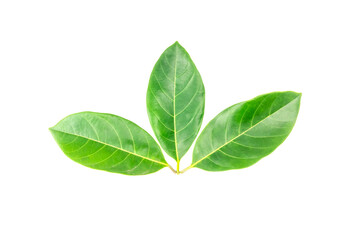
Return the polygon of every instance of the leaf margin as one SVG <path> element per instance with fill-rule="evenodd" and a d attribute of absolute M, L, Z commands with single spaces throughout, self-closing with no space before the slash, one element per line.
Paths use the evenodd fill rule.
<path fill-rule="evenodd" d="M 164 151 L 172 158 L 176 161 L 178 166 L 183 156 L 185 155 L 194 143 L 200 131 L 203 121 L 205 106 L 205 96 L 206 94 L 204 85 L 200 73 L 197 68 L 190 55 L 182 45 L 177 41 L 168 47 L 160 56 L 156 62 L 152 70 L 149 81 L 146 100 L 147 106 L 147 110 L 149 121 L 157 140 Z M 188 81 L 186 86 L 178 93 L 176 93 L 176 80 L 179 79 L 176 75 L 176 65 L 175 65 L 175 69 L 173 98 L 170 98 L 168 94 L 163 90 L 161 85 L 157 78 L 157 84 L 166 97 L 172 100 L 173 109 L 174 113 L 172 115 L 168 112 L 162 107 L 167 114 L 173 118 L 173 124 L 174 129 L 168 129 L 174 131 L 174 150 L 175 156 L 169 151 L 168 147 L 163 142 L 162 138 L 167 139 L 159 133 L 157 132 L 161 130 L 156 129 L 152 114 L 157 118 L 158 118 L 158 122 L 166 128 L 168 128 L 164 122 L 160 120 L 158 116 L 151 111 L 149 106 L 150 104 L 149 95 L 154 95 L 154 99 L 158 101 L 155 96 L 155 94 L 152 90 L 150 86 L 151 82 L 157 76 L 153 76 L 158 64 L 161 65 L 162 58 L 166 59 L 166 52 L 172 48 L 180 49 L 186 56 L 189 65 L 193 68 L 194 74 L 193 78 L 197 78 L 197 81 L 199 81 L 199 86 L 200 92 L 198 92 L 192 97 L 194 97 L 200 94 L 202 98 L 198 105 L 201 106 L 194 115 L 200 119 L 197 126 L 194 132 L 185 140 L 193 138 L 186 148 L 185 148 L 184 152 L 180 157 L 179 154 L 178 145 L 179 140 L 177 134 L 188 126 L 183 127 L 179 132 L 176 128 L 177 127 L 176 118 L 180 113 L 186 109 L 186 107 L 179 113 L 179 112 L 175 114 L 176 97 L 181 94 L 184 90 L 190 83 L 192 79 Z M 176 58 L 175 64 L 178 60 Z M 189 100 L 188 106 L 191 102 Z M 157 103 L 161 106 L 159 102 Z"/>
<path fill-rule="evenodd" d="M 191 165 L 179 172 L 183 173 L 194 167 L 207 171 L 213 172 L 217 172 L 214 170 L 209 170 L 197 167 L 198 164 L 222 148 L 252 129 L 260 123 L 261 123 L 269 117 L 288 105 L 292 103 L 294 101 L 298 99 L 299 101 L 296 116 L 294 123 L 286 137 L 270 152 L 253 163 L 246 167 L 249 167 L 257 162 L 263 158 L 269 155 L 277 149 L 288 137 L 292 131 L 295 125 L 300 109 L 302 94 L 301 92 L 287 91 L 274 91 L 276 92 L 272 92 L 259 95 L 251 99 L 237 103 L 234 104 L 226 108 L 219 113 L 213 118 L 209 121 L 200 134 L 197 139 L 193 150 L 193 159 Z M 212 122 L 214 120 L 224 112 L 229 109 L 239 104 L 243 104 L 247 102 L 249 102 L 259 97 L 266 95 L 272 94 L 275 93 L 292 93 L 297 94 L 297 97 L 292 100 L 282 107 L 251 127 L 237 136 L 228 141 L 224 144 L 212 151 L 208 154 L 200 159 L 194 162 L 194 154 L 196 146 L 198 140 L 201 135 Z M 219 171 L 224 171 L 241 169 L 243 168 L 230 168 L 232 169 L 228 169 L 218 170 Z"/>
<path fill-rule="evenodd" d="M 169 167 L 174 173 L 175 171 L 166 161 L 161 148 L 152 136 L 144 129 L 135 123 L 127 119 L 114 114 L 88 111 L 83 111 L 81 112 L 73 113 L 63 118 L 52 127 L 48 128 L 53 137 L 57 144 L 65 155 L 73 161 L 79 164 L 92 169 L 109 172 L 114 173 L 131 176 L 139 176 L 146 175 L 157 172 L 165 167 Z M 72 133 L 62 131 L 55 129 L 57 125 L 61 123 L 64 120 L 72 116 L 79 114 L 83 114 L 84 113 L 93 114 L 97 114 L 106 115 L 122 119 L 132 124 L 148 135 L 153 141 L 161 154 L 162 158 L 164 162 L 159 161 L 136 153 L 131 152 L 125 149 L 94 139 Z M 162 167 L 153 172 L 149 172 L 144 174 L 129 174 L 122 172 L 108 171 L 110 170 L 102 169 L 83 164 L 71 158 L 65 153 L 54 135 L 54 132 L 59 132 L 63 134 L 66 134 L 87 139 L 94 142 L 116 149 L 114 152 L 119 151 L 125 152 L 140 158 L 146 160 L 156 163 L 162 166 Z"/>

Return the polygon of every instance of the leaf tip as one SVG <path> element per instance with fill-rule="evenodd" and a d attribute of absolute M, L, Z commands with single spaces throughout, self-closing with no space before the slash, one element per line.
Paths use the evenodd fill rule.
<path fill-rule="evenodd" d="M 54 133 L 55 135 L 54 127 L 49 127 L 48 129 L 50 133 L 53 137 L 55 137 Z"/>
<path fill-rule="evenodd" d="M 48 129 L 50 133 L 54 136 L 55 132 L 56 132 L 54 128 L 55 126 L 51 127 L 48 128 Z"/>
<path fill-rule="evenodd" d="M 174 46 L 181 47 L 180 43 L 177 41 L 171 46 Z"/>
<path fill-rule="evenodd" d="M 283 93 L 290 93 L 294 95 L 295 96 L 297 97 L 295 98 L 301 98 L 302 97 L 302 93 L 300 92 L 291 91 L 287 91 Z"/>
<path fill-rule="evenodd" d="M 297 95 L 300 100 L 302 97 L 302 93 L 300 92 L 295 92 Z"/>

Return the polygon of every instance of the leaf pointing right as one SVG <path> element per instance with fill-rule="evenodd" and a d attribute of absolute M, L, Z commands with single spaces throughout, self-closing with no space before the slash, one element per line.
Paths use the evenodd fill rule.
<path fill-rule="evenodd" d="M 186 170 L 192 167 L 197 167 L 209 171 L 220 171 L 244 168 L 252 165 L 275 150 L 287 137 L 290 133 L 296 121 L 300 105 L 301 93 L 297 93 L 288 91 L 290 92 L 277 92 L 261 95 L 251 100 L 233 105 L 219 114 L 208 124 L 200 135 L 196 143 L 194 148 L 192 165 Z"/>

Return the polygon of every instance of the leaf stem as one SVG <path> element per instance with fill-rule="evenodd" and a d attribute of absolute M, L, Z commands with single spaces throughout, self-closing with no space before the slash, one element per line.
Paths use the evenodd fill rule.
<path fill-rule="evenodd" d="M 196 165 L 196 164 L 196 163 L 189 166 L 181 171 L 179 172 L 182 173 L 183 173 L 192 168 Z"/>
<path fill-rule="evenodd" d="M 176 172 L 179 176 L 180 172 L 179 170 L 180 166 L 180 162 L 181 161 L 177 160 L 177 168 Z"/>
<path fill-rule="evenodd" d="M 169 167 L 172 172 L 176 174 L 177 174 L 177 170 L 176 172 L 175 170 L 172 166 L 168 164 L 167 167 Z"/>

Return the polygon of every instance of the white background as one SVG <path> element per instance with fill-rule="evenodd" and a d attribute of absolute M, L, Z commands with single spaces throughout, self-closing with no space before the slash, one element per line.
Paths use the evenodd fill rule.
<path fill-rule="evenodd" d="M 300 1 L 119 1 L 26 1 L 2 0 L 0 4 L 0 85 L 1 126 L 0 205 L 0 239 L 8 240 L 17 239 L 199 239 L 317 239 L 360 239 L 360 166 L 359 147 L 360 13 L 359 1 L 304 0 Z M 56 144 L 48 129 L 69 114 L 86 110 L 113 113 L 134 121 L 154 136 L 147 117 L 145 99 L 148 80 L 153 66 L 162 52 L 177 40 L 187 49 L 202 75 L 206 91 L 206 106 L 203 127 L 218 113 L 230 105 L 272 91 L 291 90 L 304 93 L 297 123 L 288 139 L 273 153 L 250 168 L 216 173 L 193 169 L 178 177 L 166 168 L 152 175 L 132 177 L 86 168 L 68 159 Z M 188 166 L 191 160 L 192 147 L 181 163 L 181 168 Z M 171 165 L 176 162 L 166 156 Z"/>

